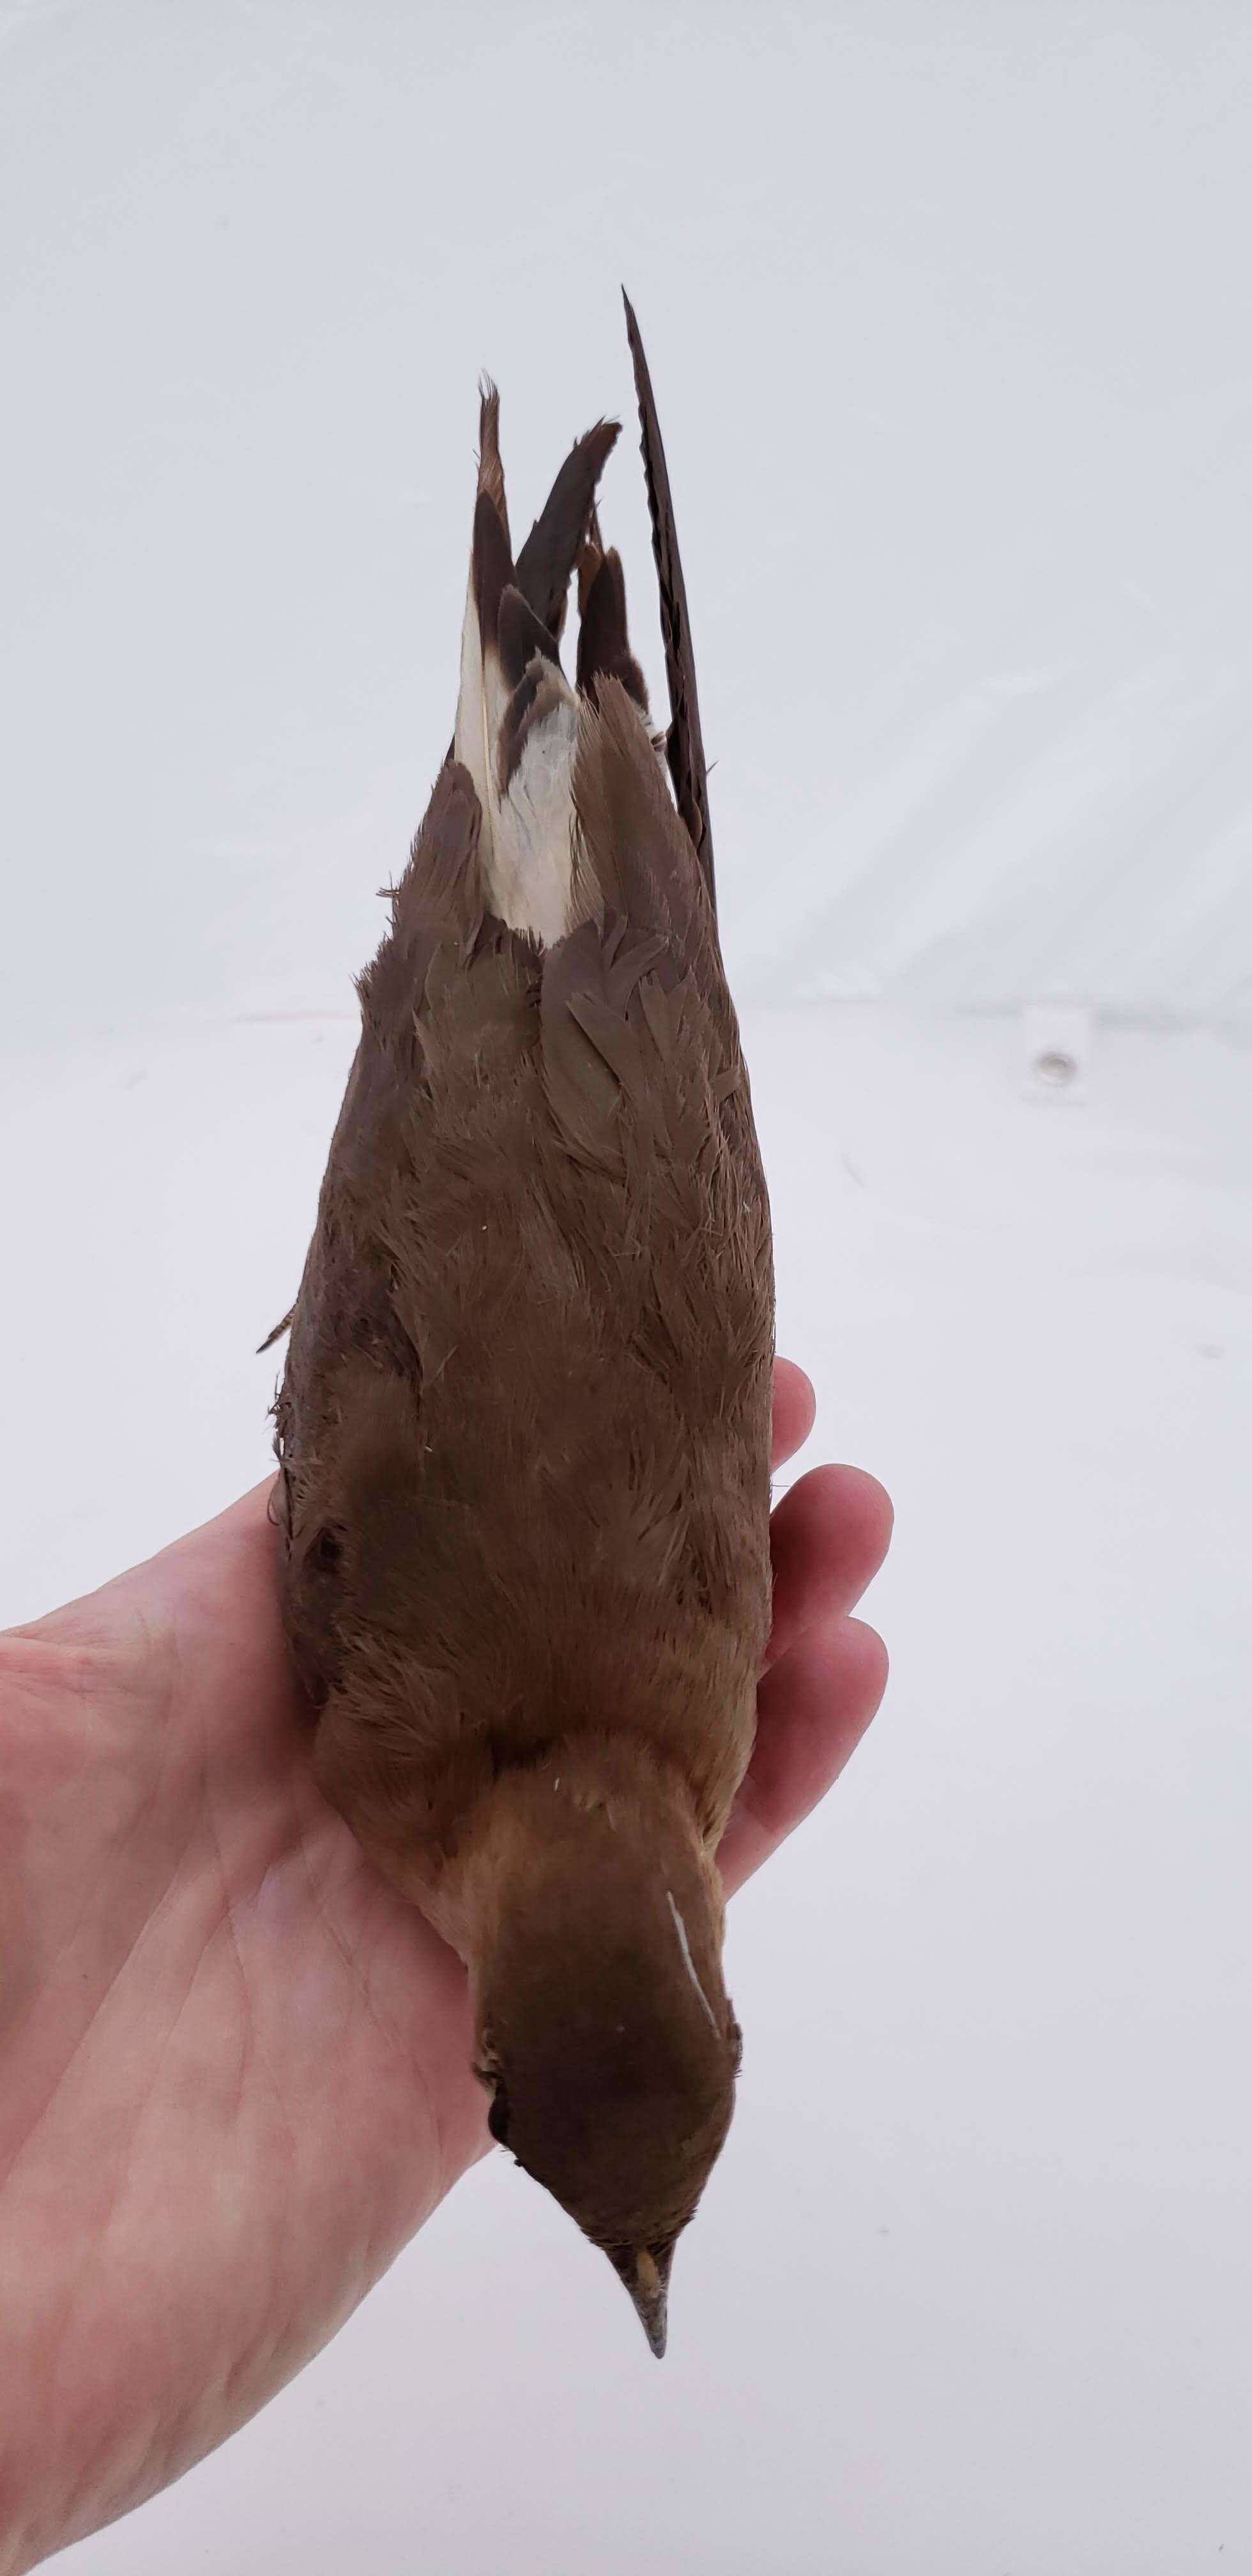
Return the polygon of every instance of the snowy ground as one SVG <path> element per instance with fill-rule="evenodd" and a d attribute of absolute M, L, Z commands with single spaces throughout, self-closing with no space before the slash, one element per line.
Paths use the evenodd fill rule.
<path fill-rule="evenodd" d="M 1042 1105 L 1023 1098 L 1011 1023 L 917 1021 L 871 1008 L 754 1013 L 745 1027 L 777 1214 L 782 1346 L 811 1368 L 822 1402 L 814 1450 L 873 1466 L 897 1497 L 897 1548 L 870 1604 L 894 1657 L 881 1721 L 830 1804 L 734 1910 L 729 1969 L 748 2044 L 737 2125 L 676 2275 L 671 2359 L 656 2371 L 615 2289 L 553 2208 L 500 2158 L 471 2177 L 322 2358 L 250 2428 L 163 2499 L 65 2558 L 76 2576 L 296 2576 L 428 2568 L 468 2576 L 972 2576 L 1175 2576 L 1252 2564 L 1245 2407 L 1249 2300 L 1247 1855 L 1252 1838 L 1248 1549 L 1252 1426 L 1252 1051 L 1207 1035 L 1101 1031 L 1085 1103 Z M 10 1471 L 0 1619 L 33 1616 L 204 1516 L 265 1471 L 273 1361 L 251 1353 L 291 1298 L 353 1032 L 349 1019 L 221 1023 L 4 1065 L 6 1198 L 19 1217 L 0 1284 Z"/>

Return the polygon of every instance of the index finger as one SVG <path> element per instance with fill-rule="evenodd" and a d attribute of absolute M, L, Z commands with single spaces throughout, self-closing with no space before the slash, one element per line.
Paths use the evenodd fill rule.
<path fill-rule="evenodd" d="M 795 1363 L 779 1358 L 774 1367 L 771 1469 L 775 1469 L 791 1458 L 808 1438 L 815 1418 L 816 1406 L 815 1392 L 807 1376 Z"/>

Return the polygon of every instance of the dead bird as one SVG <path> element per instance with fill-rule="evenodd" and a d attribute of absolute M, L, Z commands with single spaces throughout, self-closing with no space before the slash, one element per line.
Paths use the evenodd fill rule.
<path fill-rule="evenodd" d="M 768 1534 L 773 1288 L 769 1217 L 744 1064 L 717 936 L 707 784 L 684 586 L 653 390 L 628 302 L 672 717 L 662 742 L 629 641 L 621 561 L 602 540 L 595 492 L 619 425 L 603 421 L 577 442 L 519 553 L 512 552 L 494 389 L 486 387 L 454 742 L 393 899 L 390 931 L 359 982 L 363 1031 L 330 1152 L 276 1409 L 286 1628 L 316 1715 L 315 1773 L 373 1859 L 467 1962 L 490 2129 L 607 2255 L 629 2290 L 655 2353 L 664 2351 L 668 2270 L 730 2124 L 741 2043 L 722 1977 L 723 1904 L 714 1855 L 749 1757 L 770 1602 Z M 581 615 L 572 681 L 560 660 L 567 597 L 576 575 Z"/>

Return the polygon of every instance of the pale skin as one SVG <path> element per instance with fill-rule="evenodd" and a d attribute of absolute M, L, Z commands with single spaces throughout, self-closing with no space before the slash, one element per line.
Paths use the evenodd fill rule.
<path fill-rule="evenodd" d="M 463 2172 L 486 2150 L 485 2095 L 473 2076 L 465 1975 L 456 1958 L 373 1870 L 311 1780 L 308 1716 L 292 1683 L 279 1624 L 267 1484 L 144 1565 L 35 1625 L 0 1636 L 0 2414 L 0 2576 L 14 2576 L 168 2484 L 256 2412 L 331 2336 Z M 760 1691 L 757 1747 L 719 1856 L 732 1893 L 804 1817 L 844 1766 L 879 1703 L 887 1670 L 881 1640 L 849 1614 L 885 1556 L 892 1514 L 881 1486 L 852 1468 L 825 1466 L 800 1478 L 773 1514 L 774 1628 Z M 780 1361 L 775 1377 L 774 1464 L 790 1458 L 812 1428 L 813 1393 L 799 1369 Z"/>

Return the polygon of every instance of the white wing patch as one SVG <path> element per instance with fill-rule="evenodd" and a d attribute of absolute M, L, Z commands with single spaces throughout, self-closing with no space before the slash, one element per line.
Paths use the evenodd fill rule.
<path fill-rule="evenodd" d="M 511 928 L 530 934 L 550 946 L 569 930 L 573 868 L 573 813 L 572 784 L 578 718 L 572 691 L 527 733 L 522 756 L 496 811 L 494 847 L 486 872 L 496 910 Z"/>
<path fill-rule="evenodd" d="M 521 757 L 503 794 L 500 789 L 500 738 L 510 700 L 495 646 L 481 637 L 471 578 L 464 622 L 454 755 L 470 772 L 482 813 L 479 858 L 490 905 L 508 926 L 552 946 L 570 929 L 573 876 L 573 774 L 577 737 L 577 699 L 554 664 L 545 665 L 544 689 L 560 691 L 556 705 L 537 713 L 525 736 Z"/>

